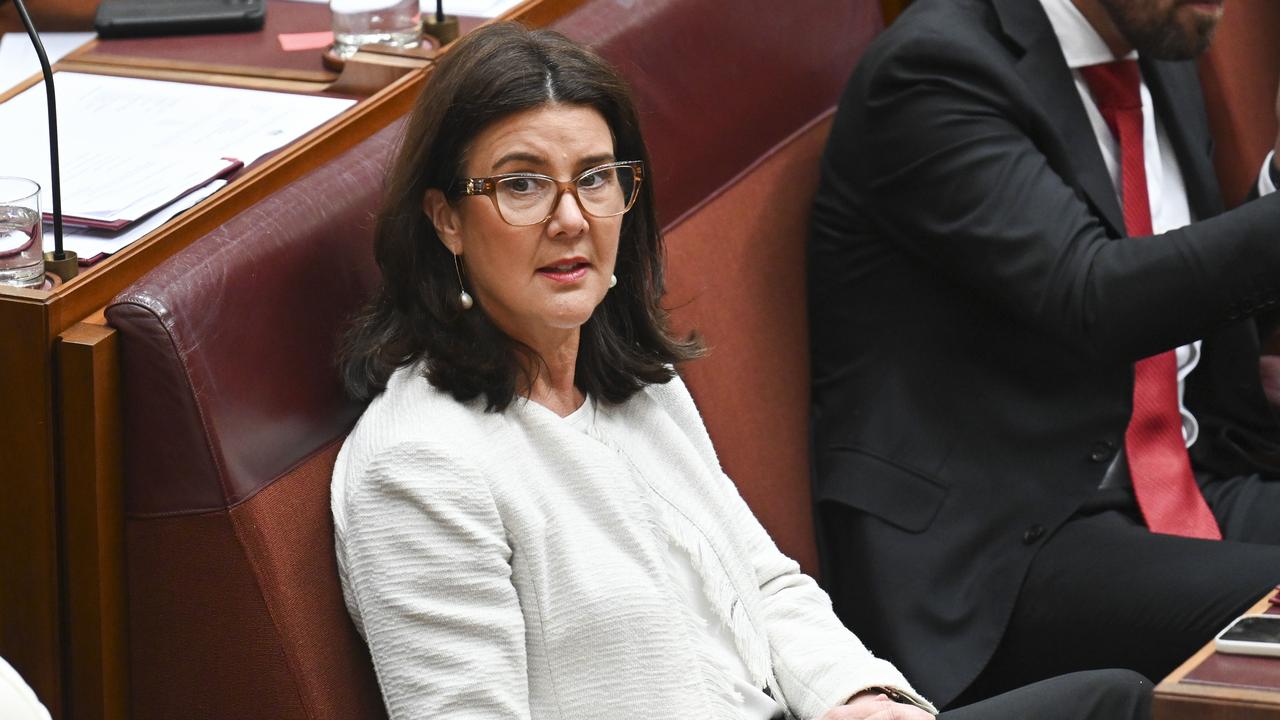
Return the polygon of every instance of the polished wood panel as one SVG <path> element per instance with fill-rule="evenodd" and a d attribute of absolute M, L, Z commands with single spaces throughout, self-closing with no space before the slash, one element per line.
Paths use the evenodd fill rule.
<path fill-rule="evenodd" d="M 62 458 L 65 632 L 69 648 L 64 674 L 68 682 L 67 716 L 81 720 L 123 720 L 127 719 L 124 573 L 122 439 L 116 330 L 101 324 L 79 323 L 61 334 L 57 348 L 61 419 L 60 454 Z"/>
<path fill-rule="evenodd" d="M 0 290 L 6 301 L 0 303 L 0 498 L 0 620 L 0 653 L 21 674 L 53 712 L 57 713 L 61 695 L 58 658 L 60 643 L 57 538 L 53 448 L 52 361 L 47 335 L 48 308 L 37 292 L 8 289 Z"/>

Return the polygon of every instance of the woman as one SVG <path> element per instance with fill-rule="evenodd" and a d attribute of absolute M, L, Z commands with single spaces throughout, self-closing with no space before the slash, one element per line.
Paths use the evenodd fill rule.
<path fill-rule="evenodd" d="M 467 35 L 441 61 L 410 119 L 376 230 L 376 254 L 385 279 L 381 291 L 349 336 L 344 358 L 345 383 L 355 396 L 373 401 L 341 451 L 333 476 L 333 505 L 339 566 L 348 607 L 369 646 L 392 718 L 823 718 L 830 720 L 931 718 L 933 709 L 888 662 L 876 659 L 835 619 L 825 594 L 776 548 L 721 470 L 696 408 L 672 367 L 699 354 L 696 342 L 671 337 L 662 308 L 662 252 L 636 114 L 620 79 L 602 60 L 557 34 L 500 24 Z M 955 712 L 954 717 L 1141 717 L 1148 688 L 1134 675 L 1075 677 Z M 1028 707 L 1048 697 L 1044 712 Z"/>

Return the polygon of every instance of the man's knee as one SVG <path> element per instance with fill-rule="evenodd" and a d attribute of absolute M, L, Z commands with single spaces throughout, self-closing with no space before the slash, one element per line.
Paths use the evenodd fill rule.
<path fill-rule="evenodd" d="M 1089 676 L 1085 679 L 1092 693 L 1081 693 L 1081 700 L 1092 699 L 1094 710 L 1090 717 L 1103 718 L 1131 718 L 1135 720 L 1148 720 L 1151 716 L 1151 706 L 1153 686 L 1151 681 L 1139 673 L 1130 670 L 1118 669 L 1110 669 L 1084 672 L 1076 674 Z"/>

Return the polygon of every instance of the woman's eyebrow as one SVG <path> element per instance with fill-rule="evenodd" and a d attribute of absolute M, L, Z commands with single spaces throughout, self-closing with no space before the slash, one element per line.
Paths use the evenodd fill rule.
<path fill-rule="evenodd" d="M 578 166 L 583 169 L 588 169 L 592 167 L 614 161 L 615 157 L 613 153 L 603 153 L 586 157 L 579 160 Z"/>
<path fill-rule="evenodd" d="M 513 163 L 519 163 L 538 166 L 545 166 L 547 161 L 544 157 L 525 151 L 515 151 L 502 156 L 493 164 L 492 169 L 496 171 L 505 165 Z"/>

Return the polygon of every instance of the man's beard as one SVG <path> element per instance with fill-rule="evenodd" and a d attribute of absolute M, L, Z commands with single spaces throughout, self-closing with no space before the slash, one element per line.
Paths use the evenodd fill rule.
<path fill-rule="evenodd" d="M 1155 0 L 1103 0 L 1102 4 L 1123 36 L 1142 56 L 1159 60 L 1190 60 L 1196 58 L 1208 48 L 1218 23 L 1219 17 L 1195 14 L 1189 29 L 1174 16 L 1183 3 L 1177 0 L 1164 12 L 1155 7 Z"/>

